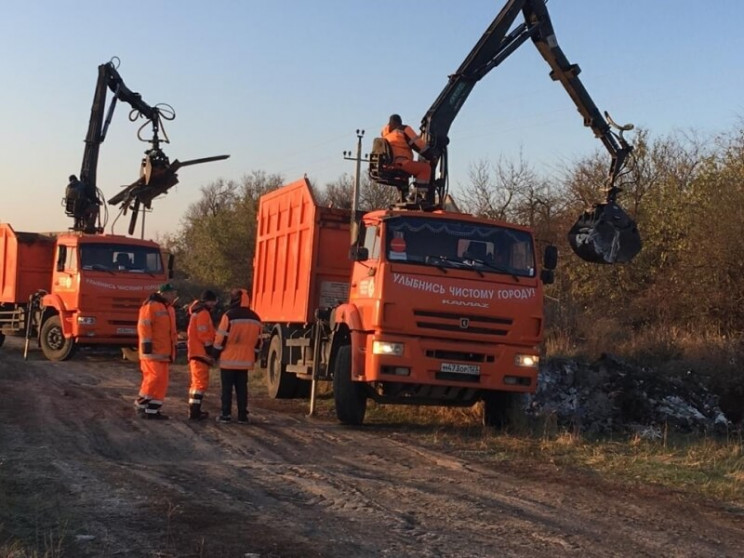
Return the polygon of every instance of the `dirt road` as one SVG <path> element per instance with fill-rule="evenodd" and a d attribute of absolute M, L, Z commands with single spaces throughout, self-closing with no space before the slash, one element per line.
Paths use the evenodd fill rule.
<path fill-rule="evenodd" d="M 171 421 L 146 421 L 136 417 L 131 404 L 141 379 L 136 365 L 107 356 L 78 356 L 64 364 L 44 361 L 37 350 L 23 363 L 21 342 L 8 338 L 0 353 L 0 553 L 14 539 L 40 555 L 60 547 L 65 550 L 48 556 L 143 557 L 316 557 L 647 556 L 740 556 L 744 547 L 744 514 L 653 488 L 630 490 L 587 474 L 540 467 L 529 471 L 449 449 L 432 446 L 431 430 L 373 425 L 353 430 L 330 421 L 306 418 L 299 407 L 251 395 L 252 423 L 248 425 L 187 422 L 185 416 L 186 367 L 175 366 L 165 410 L 173 416 Z M 216 382 L 205 407 L 213 415 L 217 412 Z"/>

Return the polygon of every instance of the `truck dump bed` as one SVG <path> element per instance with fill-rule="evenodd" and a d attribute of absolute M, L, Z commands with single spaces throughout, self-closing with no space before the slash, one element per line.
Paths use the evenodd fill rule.
<path fill-rule="evenodd" d="M 350 276 L 353 262 L 349 259 L 351 211 L 317 206 L 308 182 L 303 178 L 262 196 L 259 205 L 254 264 L 252 307 L 264 321 L 278 323 L 307 323 L 313 321 L 314 311 L 320 307 L 332 307 L 348 300 Z"/>
<path fill-rule="evenodd" d="M 5 304 L 23 303 L 28 302 L 30 295 L 40 289 L 51 291 L 52 270 L 54 261 L 55 240 L 53 236 L 38 233 L 22 232 L 16 232 L 8 223 L 0 223 L 0 303 Z"/>

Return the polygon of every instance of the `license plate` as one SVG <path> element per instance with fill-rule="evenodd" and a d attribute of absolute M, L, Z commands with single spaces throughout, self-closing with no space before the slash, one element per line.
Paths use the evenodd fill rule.
<path fill-rule="evenodd" d="M 130 327 L 121 327 L 117 328 L 116 333 L 122 335 L 135 335 L 136 333 L 136 328 Z"/>
<path fill-rule="evenodd" d="M 443 372 L 460 374 L 479 375 L 480 371 L 480 366 L 478 365 L 463 364 L 447 363 L 441 363 L 440 367 L 440 371 Z"/>

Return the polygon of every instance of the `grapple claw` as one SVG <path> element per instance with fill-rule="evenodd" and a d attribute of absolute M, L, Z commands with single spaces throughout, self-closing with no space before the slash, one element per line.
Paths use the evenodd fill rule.
<path fill-rule="evenodd" d="M 604 263 L 609 264 L 630 262 L 641 249 L 641 239 L 635 222 L 614 202 L 610 202 L 603 204 L 598 204 L 591 210 L 583 213 L 568 233 L 568 240 L 574 252 L 582 259 L 591 263 Z"/>

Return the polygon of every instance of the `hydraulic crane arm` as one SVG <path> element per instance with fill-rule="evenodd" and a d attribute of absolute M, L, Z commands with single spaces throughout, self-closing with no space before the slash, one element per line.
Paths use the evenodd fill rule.
<path fill-rule="evenodd" d="M 449 81 L 421 121 L 421 134 L 430 153 L 441 160 L 442 176 L 434 180 L 432 188 L 437 190 L 441 199 L 446 187 L 448 133 L 451 125 L 476 83 L 500 64 L 527 40 L 531 39 L 542 56 L 551 68 L 550 78 L 560 82 L 575 104 L 586 126 L 590 127 L 610 154 L 611 162 L 605 187 L 606 200 L 583 214 L 569 233 L 569 242 L 576 253 L 584 260 L 597 263 L 629 262 L 640 250 L 641 242 L 635 224 L 615 202 L 619 190 L 615 183 L 633 149 L 622 136 L 623 131 L 632 129 L 632 125 L 616 126 L 605 112 L 606 119 L 600 112 L 578 77 L 580 70 L 578 65 L 570 63 L 558 44 L 544 0 L 508 0 L 502 9 L 455 73 L 449 76 Z M 521 12 L 525 21 L 510 29 Z M 613 132 L 610 123 L 618 128 L 620 133 Z"/>
<path fill-rule="evenodd" d="M 167 142 L 167 136 L 163 141 L 158 136 L 161 126 L 161 118 L 171 119 L 175 116 L 169 106 L 164 115 L 160 108 L 151 106 L 144 102 L 140 94 L 132 91 L 126 85 L 117 70 L 115 63 L 119 58 L 115 58 L 98 66 L 98 75 L 85 142 L 85 146 L 79 179 L 73 175 L 66 190 L 64 203 L 66 214 L 74 218 L 73 230 L 93 233 L 103 231 L 99 220 L 100 208 L 104 204 L 97 185 L 97 171 L 100 148 L 105 139 L 117 102 L 122 101 L 131 106 L 130 121 L 144 116 L 146 122 L 139 130 L 150 124 L 153 132 L 153 137 L 149 140 L 153 145 L 153 149 L 160 153 L 159 145 L 161 141 Z M 114 94 L 108 109 L 106 109 L 107 94 L 109 90 Z"/>
<path fill-rule="evenodd" d="M 584 120 L 584 124 L 592 129 L 596 137 L 600 139 L 612 158 L 610 175 L 612 183 L 632 149 L 621 137 L 613 133 L 610 126 L 598 109 L 578 77 L 580 70 L 578 65 L 570 63 L 557 42 L 547 8 L 542 0 L 509 0 L 455 73 L 449 77 L 449 81 L 422 120 L 421 129 L 422 135 L 429 146 L 437 152 L 442 152 L 449 142 L 448 137 L 450 126 L 476 83 L 497 66 L 527 40 L 531 39 L 542 56 L 551 68 L 551 78 L 561 83 L 573 101 Z M 521 11 L 525 20 L 510 32 L 511 27 Z M 614 200 L 615 191 L 608 201 Z"/>
<path fill-rule="evenodd" d="M 118 61 L 118 57 L 98 67 L 98 76 L 92 105 L 80 178 L 71 175 L 65 197 L 65 209 L 67 214 L 75 219 L 74 230 L 90 233 L 103 232 L 99 220 L 100 208 L 104 203 L 97 186 L 97 170 L 100 147 L 105 139 L 117 102 L 121 101 L 130 105 L 132 109 L 129 115 L 130 122 L 144 117 L 145 123 L 140 126 L 137 135 L 140 140 L 150 144 L 140 164 L 140 177 L 109 200 L 109 204 L 120 205 L 120 214 L 131 211 L 129 234 L 133 234 L 137 218 L 141 208 L 150 209 L 153 199 L 164 194 L 179 182 L 177 172 L 182 167 L 226 159 L 230 155 L 222 155 L 182 161 L 176 160 L 172 163 L 160 147 L 160 143 L 170 143 L 163 127 L 163 121 L 175 119 L 175 113 L 170 105 L 162 104 L 153 107 L 144 102 L 140 94 L 129 89 L 121 78 L 114 61 Z M 148 126 L 152 129 L 152 137 L 148 139 L 142 138 L 141 131 Z M 107 110 L 106 98 L 109 90 L 114 94 Z"/>
<path fill-rule="evenodd" d="M 141 95 L 130 90 L 125 84 L 114 64 L 114 60 L 98 66 L 98 76 L 85 143 L 85 147 L 80 176 L 80 180 L 88 190 L 95 194 L 97 190 L 97 169 L 100 146 L 104 142 L 118 99 L 127 103 L 135 110 L 153 124 L 156 137 L 160 126 L 160 110 L 156 107 L 152 107 L 143 101 Z M 108 89 L 114 94 L 107 112 L 105 106 Z"/>
<path fill-rule="evenodd" d="M 509 29 L 519 13 L 526 0 L 510 0 L 502 9 L 455 73 L 449 76 L 449 81 L 422 120 L 421 127 L 422 136 L 429 147 L 440 153 L 444 151 L 449 142 L 448 135 L 451 125 L 476 83 L 511 54 L 530 36 L 525 22 L 509 33 Z"/>

